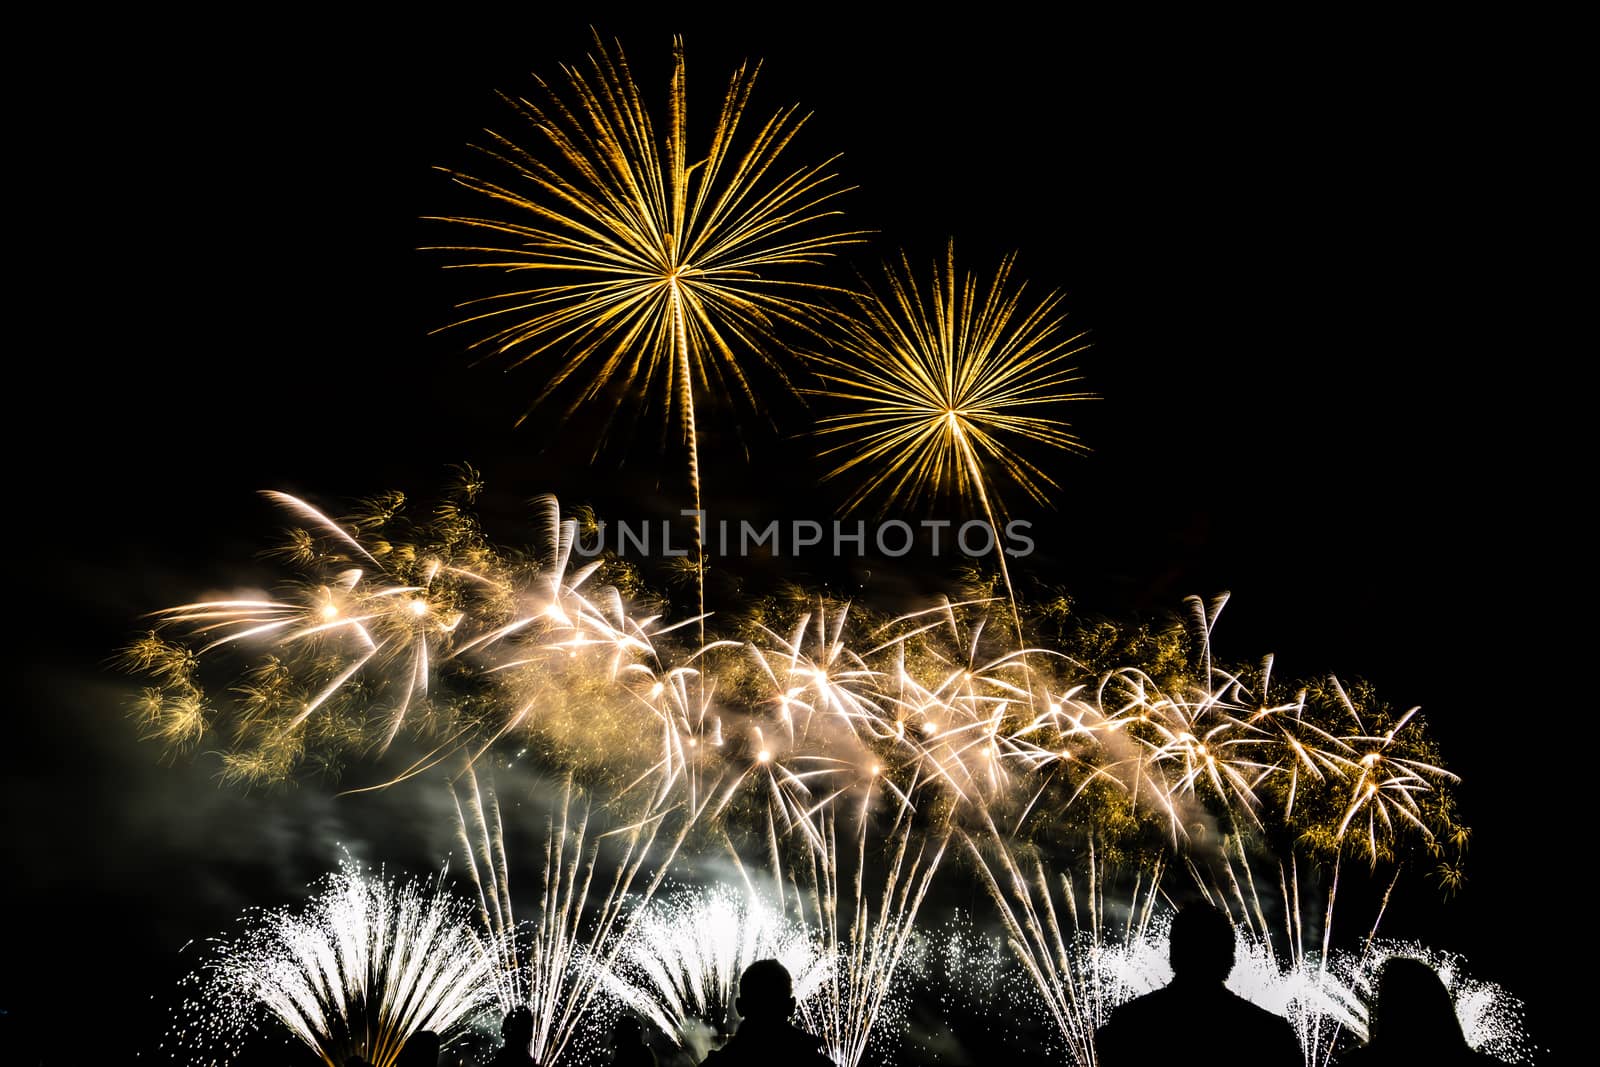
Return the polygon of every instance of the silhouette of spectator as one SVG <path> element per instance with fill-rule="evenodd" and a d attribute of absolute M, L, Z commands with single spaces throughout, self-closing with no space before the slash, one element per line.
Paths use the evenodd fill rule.
<path fill-rule="evenodd" d="M 1117 1008 L 1095 1037 L 1099 1067 L 1140 1067 L 1154 1063 L 1228 1062 L 1263 1067 L 1302 1067 L 1302 1049 L 1288 1021 L 1230 992 L 1224 984 L 1235 963 L 1235 934 L 1227 917 L 1213 906 L 1196 903 L 1179 910 L 1171 928 L 1170 961 L 1175 976 L 1169 985 Z"/>
<path fill-rule="evenodd" d="M 817 1038 L 793 1026 L 789 1020 L 796 1006 L 790 973 L 777 960 L 767 959 L 753 962 L 741 975 L 735 1007 L 742 1019 L 733 1037 L 719 1050 L 711 1052 L 702 1067 L 834 1067 L 833 1061 L 823 1052 L 823 1043 Z"/>
<path fill-rule="evenodd" d="M 657 1060 L 653 1051 L 645 1041 L 645 1036 L 639 1022 L 631 1016 L 624 1016 L 618 1020 L 613 1029 L 613 1041 L 614 1049 L 611 1061 L 612 1067 L 657 1067 Z"/>
<path fill-rule="evenodd" d="M 404 1046 L 400 1055 L 396 1061 L 396 1067 L 439 1067 L 441 1044 L 439 1034 L 424 1030 L 414 1033 Z"/>
<path fill-rule="evenodd" d="M 1491 1057 L 1474 1051 L 1468 1046 L 1449 994 L 1438 974 L 1422 960 L 1401 957 L 1388 960 L 1380 971 L 1376 1006 L 1371 1016 L 1369 1043 L 1340 1061 L 1353 1067 L 1385 1067 L 1392 1064 L 1424 1064 L 1428 1067 L 1472 1067 L 1499 1063 Z"/>
<path fill-rule="evenodd" d="M 538 1067 L 529 1050 L 532 1041 L 535 1023 L 531 1008 L 520 1006 L 505 1015 L 501 1029 L 504 1044 L 490 1062 L 490 1067 Z"/>

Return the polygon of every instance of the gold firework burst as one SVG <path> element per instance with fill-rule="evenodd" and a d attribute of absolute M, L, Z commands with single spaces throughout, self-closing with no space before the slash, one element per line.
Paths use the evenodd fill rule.
<path fill-rule="evenodd" d="M 840 352 L 819 355 L 826 393 L 848 410 L 822 418 L 819 433 L 844 437 L 823 452 L 837 462 L 828 478 L 857 475 L 863 479 L 846 504 L 851 511 L 877 498 L 885 510 L 892 503 L 916 504 L 946 493 L 979 506 L 990 519 L 1004 511 L 991 489 L 989 472 L 1005 477 L 1042 504 L 1058 484 L 1017 449 L 1023 441 L 1064 449 L 1083 449 L 1067 423 L 1053 413 L 1055 406 L 1090 396 L 1069 390 L 1079 379 L 1069 360 L 1085 348 L 1084 334 L 1064 331 L 1063 294 L 1053 290 L 1036 301 L 1026 301 L 1026 284 L 1012 281 L 1015 255 L 1007 256 L 987 283 L 957 270 L 952 243 L 926 284 L 919 281 L 907 256 L 885 267 L 885 288 L 869 288 L 857 300 L 859 315 L 848 324 Z"/>
<path fill-rule="evenodd" d="M 540 80 L 539 100 L 505 97 L 538 135 L 529 148 L 495 132 L 479 150 L 504 177 L 499 180 L 453 173 L 455 181 L 495 202 L 500 215 L 440 217 L 485 235 L 483 243 L 441 247 L 464 258 L 451 266 L 486 270 L 506 279 L 503 286 L 462 306 L 473 312 L 452 326 L 485 325 L 492 331 L 474 343 L 518 364 L 548 357 L 554 366 L 533 407 L 569 382 L 577 387 L 572 409 L 621 384 L 632 392 L 636 409 L 657 402 L 680 415 L 694 462 L 694 393 L 732 396 L 759 408 L 748 370 L 759 363 L 789 382 L 772 353 L 771 336 L 779 324 L 814 326 L 821 285 L 785 277 L 790 268 L 816 265 L 861 235 L 840 231 L 834 200 L 847 190 L 830 170 L 837 156 L 816 166 L 788 164 L 790 143 L 808 119 L 792 105 L 763 120 L 749 118 L 749 102 L 759 66 L 742 65 L 732 76 L 704 154 L 691 158 L 683 42 L 675 38 L 665 124 L 654 122 L 619 45 L 609 49 L 598 38 L 586 68 L 563 66 L 566 93 Z"/>
<path fill-rule="evenodd" d="M 508 284 L 463 306 L 477 310 L 453 325 L 490 325 L 492 331 L 476 344 L 519 364 L 550 355 L 556 365 L 529 410 L 570 382 L 576 389 L 568 413 L 617 386 L 632 394 L 634 417 L 652 400 L 663 403 L 663 434 L 676 408 L 687 452 L 700 613 L 704 615 L 703 536 L 695 394 L 730 396 L 762 411 L 746 364 L 767 366 L 771 378 L 793 388 L 770 348 L 775 329 L 786 324 L 812 330 L 823 309 L 815 299 L 826 286 L 784 277 L 791 268 L 815 265 L 862 236 L 840 230 L 834 200 L 846 190 L 830 170 L 835 157 L 815 166 L 788 164 L 787 149 L 807 119 L 792 105 L 763 121 L 745 122 L 758 67 L 742 66 L 732 75 L 705 154 L 691 160 L 683 42 L 675 37 L 665 127 L 658 132 L 619 44 L 608 50 L 598 36 L 586 70 L 564 65 L 566 96 L 540 80 L 543 101 L 505 98 L 538 132 L 536 148 L 525 148 L 497 133 L 481 150 L 506 176 L 503 182 L 457 174 L 457 182 L 491 199 L 505 215 L 441 217 L 489 237 L 484 243 L 443 248 L 464 257 L 454 266 L 490 270 Z M 607 428 L 625 405 L 614 404 Z"/>

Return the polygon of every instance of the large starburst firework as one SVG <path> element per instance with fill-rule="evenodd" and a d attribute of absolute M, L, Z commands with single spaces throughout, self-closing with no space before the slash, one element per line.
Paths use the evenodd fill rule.
<path fill-rule="evenodd" d="M 771 347 L 774 332 L 785 325 L 811 331 L 822 313 L 820 284 L 791 276 L 861 238 L 840 228 L 836 199 L 845 189 L 830 170 L 832 159 L 814 165 L 790 163 L 790 145 L 808 118 L 792 105 L 764 118 L 751 114 L 750 101 L 759 66 L 743 65 L 732 75 L 704 148 L 691 147 L 684 44 L 675 38 L 664 118 L 654 117 L 619 45 L 609 48 L 598 37 L 586 66 L 562 66 L 564 88 L 540 80 L 538 94 L 506 99 L 533 130 L 529 142 L 495 133 L 480 148 L 494 177 L 454 173 L 456 181 L 494 202 L 495 213 L 440 217 L 472 231 L 479 242 L 446 246 L 461 267 L 489 272 L 501 281 L 492 292 L 470 301 L 457 325 L 488 329 L 475 344 L 517 364 L 538 360 L 552 363 L 534 405 L 571 384 L 569 412 L 617 389 L 632 399 L 613 408 L 612 417 L 638 416 L 648 403 L 678 414 L 687 450 L 696 517 L 701 510 L 696 394 L 735 398 L 759 412 L 754 372 L 786 385 L 790 378 Z M 699 518 L 695 518 L 695 544 L 703 542 Z"/>

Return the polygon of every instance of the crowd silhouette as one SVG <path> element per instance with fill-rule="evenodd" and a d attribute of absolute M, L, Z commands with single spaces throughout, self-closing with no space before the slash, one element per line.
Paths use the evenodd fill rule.
<path fill-rule="evenodd" d="M 1094 1037 L 1099 1067 L 1125 1067 L 1169 1063 L 1224 1063 L 1268 1067 L 1299 1067 L 1306 1059 L 1289 1021 L 1246 1000 L 1225 987 L 1235 962 L 1235 932 L 1226 914 L 1207 904 L 1192 904 L 1179 911 L 1172 924 L 1169 955 L 1174 978 L 1167 986 L 1118 1007 Z M 1479 1067 L 1500 1062 L 1469 1048 L 1446 986 L 1432 968 L 1418 959 L 1394 958 L 1383 965 L 1370 1019 L 1368 1044 L 1345 1051 L 1336 1061 L 1341 1067 Z M 753 962 L 741 975 L 734 1007 L 740 1021 L 731 1038 L 705 1058 L 701 1067 L 840 1067 L 826 1054 L 824 1041 L 793 1025 L 796 1004 L 790 972 L 776 959 Z M 506 1015 L 501 1026 L 502 1042 L 486 1067 L 539 1067 L 530 1053 L 535 1023 L 530 1009 L 520 1006 Z M 638 1020 L 624 1015 L 612 1028 L 609 1058 L 597 1061 L 619 1067 L 658 1067 L 645 1030 Z M 442 1067 L 439 1036 L 423 1030 L 410 1038 L 395 1067 Z M 357 1056 L 346 1067 L 371 1067 Z"/>

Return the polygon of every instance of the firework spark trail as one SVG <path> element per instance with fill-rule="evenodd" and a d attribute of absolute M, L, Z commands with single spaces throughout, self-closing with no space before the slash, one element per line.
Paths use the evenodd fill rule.
<path fill-rule="evenodd" d="M 475 771 L 466 768 L 466 801 L 456 797 L 460 834 L 479 893 L 479 918 L 486 925 L 495 962 L 495 995 L 502 1014 L 524 1005 L 532 1011 L 535 1025 L 529 1052 L 538 1063 L 560 1064 L 618 954 L 629 942 L 634 925 L 660 886 L 695 820 L 684 817 L 675 832 L 661 833 L 675 809 L 650 809 L 632 823 L 591 836 L 588 802 L 569 782 L 547 827 L 537 920 L 521 924 L 515 919 L 509 885 L 509 864 L 495 793 L 486 808 Z M 602 847 L 610 841 L 609 874 L 601 868 Z"/>
<path fill-rule="evenodd" d="M 441 247 L 465 258 L 454 266 L 506 274 L 509 287 L 463 304 L 476 311 L 452 326 L 502 324 L 476 343 L 517 364 L 536 359 L 560 360 L 532 406 L 572 383 L 583 383 L 568 410 L 592 403 L 616 385 L 635 393 L 635 416 L 653 395 L 679 414 L 688 455 L 700 614 L 704 615 L 704 548 L 695 392 L 730 395 L 761 412 L 746 362 L 762 366 L 787 388 L 790 380 L 773 354 L 772 336 L 779 325 L 814 331 L 824 312 L 817 299 L 828 287 L 784 277 L 789 270 L 817 265 L 864 235 L 839 229 L 835 199 L 846 190 L 829 170 L 834 161 L 789 169 L 790 144 L 808 119 L 792 106 L 751 127 L 746 115 L 759 67 L 741 66 L 731 78 L 704 156 L 690 161 L 684 43 L 675 38 L 665 128 L 660 135 L 620 47 L 608 49 L 597 34 L 587 70 L 563 65 L 566 94 L 540 80 L 541 100 L 505 98 L 538 135 L 539 147 L 525 148 L 499 133 L 478 149 L 505 178 L 499 181 L 452 172 L 455 181 L 492 201 L 505 216 L 451 216 L 438 219 L 485 235 L 486 244 Z M 524 287 L 517 284 L 524 273 L 536 279 Z"/>
<path fill-rule="evenodd" d="M 1100 680 L 1097 700 L 1109 731 L 1121 730 L 1139 747 L 1128 760 L 1134 796 L 1148 780 L 1156 790 L 1158 805 L 1168 814 L 1174 845 L 1185 832 L 1177 800 L 1194 797 L 1199 787 L 1207 785 L 1235 811 L 1260 827 L 1258 786 L 1279 768 L 1251 757 L 1271 746 L 1274 739 L 1266 730 L 1243 716 L 1241 680 L 1214 665 L 1210 653 L 1212 629 L 1227 599 L 1224 594 L 1209 606 L 1192 596 L 1189 603 L 1201 643 L 1199 676 L 1183 679 L 1183 690 L 1165 688 L 1142 669 L 1130 667 L 1111 671 Z"/>
<path fill-rule="evenodd" d="M 873 724 L 882 717 L 874 698 L 876 675 L 842 639 L 849 612 L 848 604 L 836 611 L 830 628 L 826 607 L 821 605 L 801 617 L 787 639 L 764 629 L 775 647 L 770 649 L 751 647 L 762 672 L 772 686 L 778 717 L 791 742 L 806 740 L 814 715 L 830 715 L 845 723 L 857 736 L 863 724 Z"/>
<path fill-rule="evenodd" d="M 370 674 L 398 690 L 380 752 L 393 742 L 415 700 L 428 694 L 433 662 L 446 655 L 464 621 L 471 626 L 479 621 L 471 614 L 486 586 L 492 598 L 505 591 L 500 579 L 455 565 L 441 554 L 402 562 L 402 574 L 385 567 L 347 531 L 305 502 L 280 492 L 264 494 L 372 565 L 339 569 L 320 583 L 305 583 L 289 598 L 224 599 L 187 604 L 157 612 L 154 617 L 160 626 L 173 626 L 205 642 L 194 654 L 196 659 L 235 643 L 267 638 L 286 653 L 333 657 L 337 665 L 323 671 L 333 677 L 307 694 L 282 729 L 295 729 L 373 664 Z M 343 558 L 323 556 L 337 566 Z"/>
<path fill-rule="evenodd" d="M 185 1062 L 229 1062 L 245 1036 L 258 1028 L 263 1017 L 280 1023 L 331 1067 L 340 1067 L 358 1054 L 377 1067 L 392 1067 L 406 1040 L 419 1030 L 432 1030 L 449 1043 L 494 1001 L 494 958 L 471 927 L 469 910 L 441 887 L 369 876 L 348 863 L 303 905 L 263 912 L 239 938 L 218 942 L 208 963 L 189 980 L 196 990 L 184 1007 L 191 1013 L 179 1038 Z"/>
<path fill-rule="evenodd" d="M 855 1067 L 862 1059 L 914 930 L 915 919 L 945 852 L 948 834 L 916 831 L 909 808 L 897 802 L 891 827 L 879 836 L 873 835 L 870 784 L 854 814 L 857 825 L 853 850 L 847 837 L 842 851 L 837 826 L 842 813 L 836 804 L 819 808 L 806 835 L 805 857 L 788 872 L 799 919 L 831 963 L 814 995 L 799 1007 L 802 1023 L 825 1041 L 828 1054 L 839 1067 Z"/>
<path fill-rule="evenodd" d="M 487 805 L 470 764 L 467 771 L 471 784 L 464 808 L 462 794 L 453 788 L 451 794 L 457 815 L 459 838 L 472 880 L 478 891 L 478 916 L 483 928 L 491 933 L 488 943 L 496 964 L 495 977 L 500 1003 L 520 1004 L 527 1001 L 518 937 L 505 935 L 515 929 L 510 892 L 503 824 L 497 795 L 490 792 Z"/>
<path fill-rule="evenodd" d="M 384 785 L 411 777 L 467 748 L 477 754 L 533 717 L 537 694 L 507 693 L 508 715 L 497 729 L 458 729 L 451 700 L 462 695 L 441 684 L 441 671 L 491 684 L 530 664 L 544 671 L 563 660 L 617 682 L 619 695 L 634 683 L 661 678 L 678 689 L 695 670 L 663 663 L 654 642 L 695 620 L 663 625 L 656 615 L 631 616 L 613 588 L 590 589 L 599 562 L 577 565 L 573 551 L 575 525 L 549 496 L 534 501 L 543 548 L 537 559 L 515 567 L 484 546 L 473 546 L 470 568 L 452 559 L 446 544 L 379 540 L 370 548 L 311 506 L 278 493 L 272 496 L 308 525 L 294 557 L 305 573 L 283 597 L 200 601 L 155 613 L 159 627 L 196 640 L 193 650 L 155 631 L 126 651 L 129 666 L 152 674 L 162 685 L 147 690 L 138 708 L 155 734 L 175 743 L 193 743 L 209 726 L 207 705 L 194 676 L 210 661 L 251 656 L 256 660 L 234 692 L 240 694 L 234 736 L 255 741 L 259 751 L 229 753 L 229 771 L 241 777 L 280 776 L 303 749 L 303 734 L 315 724 L 319 736 L 364 730 L 369 707 L 390 705 L 378 738 L 355 735 L 351 743 L 384 751 L 406 724 L 440 740 L 428 754 Z M 388 571 L 344 566 L 351 552 L 365 559 L 386 559 Z M 664 790 L 686 770 L 680 759 L 663 770 Z"/>
<path fill-rule="evenodd" d="M 1283 757 L 1272 769 L 1274 773 L 1289 777 L 1284 808 L 1284 818 L 1292 818 L 1301 775 L 1307 774 L 1314 783 L 1326 783 L 1330 777 L 1342 779 L 1344 775 L 1337 742 L 1331 735 L 1306 720 L 1306 691 L 1300 690 L 1290 701 L 1274 703 L 1270 699 L 1274 658 L 1269 654 L 1263 660 L 1260 668 L 1257 706 L 1249 711 L 1243 724 L 1271 734 Z M 1235 679 L 1234 692 L 1241 700 L 1248 696 L 1242 683 Z"/>
<path fill-rule="evenodd" d="M 1138 747 L 1137 754 L 1125 761 L 1135 796 L 1147 780 L 1157 790 L 1159 806 L 1169 814 L 1174 840 L 1185 831 L 1179 820 L 1178 800 L 1193 797 L 1201 786 L 1209 786 L 1229 803 L 1229 808 L 1259 826 L 1257 786 L 1275 768 L 1251 757 L 1267 740 L 1264 733 L 1234 717 L 1235 710 L 1222 702 L 1222 692 L 1202 687 L 1185 694 L 1166 691 L 1138 668 L 1123 668 L 1103 680 L 1099 696 L 1110 729 L 1123 729 Z"/>
<path fill-rule="evenodd" d="M 894 619 L 883 631 L 901 631 L 867 654 L 894 649 L 894 670 L 883 674 L 893 679 L 894 691 L 885 703 L 894 710 L 892 737 L 898 745 L 911 749 L 934 777 L 942 778 L 959 797 L 979 803 L 1009 790 L 1015 784 L 1006 767 L 1007 760 L 1036 771 L 1042 749 L 1028 737 L 1044 728 L 1044 718 L 1030 714 L 1036 700 L 1027 655 L 1049 653 L 1037 648 L 987 650 L 983 643 L 984 618 L 964 626 L 956 610 L 983 604 L 986 600 L 953 603 L 946 599 L 937 606 Z M 924 646 L 926 665 L 924 677 L 915 679 L 905 670 L 905 644 L 914 638 Z M 889 722 L 880 720 L 878 737 L 889 736 Z"/>
<path fill-rule="evenodd" d="M 1338 836 L 1343 836 L 1357 815 L 1367 812 L 1367 838 L 1369 853 L 1375 867 L 1379 852 L 1377 829 L 1380 820 L 1386 829 L 1393 831 L 1397 820 L 1405 821 L 1431 841 L 1434 832 L 1426 825 L 1416 795 L 1433 791 L 1435 782 L 1458 783 L 1459 777 L 1441 767 L 1396 753 L 1398 739 L 1420 709 L 1412 708 L 1380 736 L 1371 732 L 1342 684 L 1334 677 L 1331 681 L 1342 705 L 1354 721 L 1357 733 L 1337 738 L 1339 742 L 1352 757 L 1343 761 L 1353 777 L 1349 803 L 1338 828 Z"/>
<path fill-rule="evenodd" d="M 744 969 L 759 958 L 779 959 L 794 977 L 794 996 L 802 1003 L 811 997 L 827 973 L 830 961 L 800 926 L 766 904 L 757 895 L 718 885 L 710 889 L 691 889 L 653 900 L 636 924 L 627 944 L 603 978 L 607 992 L 660 1028 L 664 1034 L 702 1060 L 717 1040 L 731 1034 L 738 1020 L 734 1007 L 738 980 Z"/>
<path fill-rule="evenodd" d="M 1156 916 L 1161 870 L 1140 877 L 1133 890 L 1125 920 L 1113 923 L 1105 899 L 1105 874 L 1090 846 L 1088 879 L 1081 897 L 1069 873 L 1060 874 L 1060 895 L 1072 928 L 1064 928 L 1051 879 L 1042 859 L 1035 857 L 1031 873 L 991 822 L 983 845 L 969 833 L 962 836 L 982 881 L 1000 915 L 1012 950 L 1034 983 L 1063 1038 L 1073 1062 L 1088 1067 L 1095 1065 L 1094 1035 L 1117 1005 L 1157 987 L 1163 957 L 1155 954 L 1157 935 L 1164 932 L 1166 919 Z"/>

